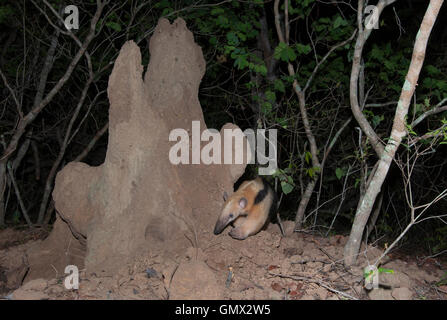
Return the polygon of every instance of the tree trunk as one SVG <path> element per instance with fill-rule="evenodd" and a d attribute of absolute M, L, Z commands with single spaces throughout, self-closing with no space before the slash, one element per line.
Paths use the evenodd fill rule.
<path fill-rule="evenodd" d="M 0 163 L 0 227 L 4 227 L 5 225 L 5 213 L 6 211 L 4 197 L 5 192 L 4 191 L 6 187 L 6 160 L 1 160 Z"/>
<path fill-rule="evenodd" d="M 307 206 L 309 202 L 316 185 L 317 180 L 315 177 L 314 179 L 310 180 L 307 185 L 304 193 L 300 201 L 297 211 L 295 221 L 295 230 L 296 230 L 302 227 L 303 219 L 304 221 L 304 215 L 306 211 Z"/>
<path fill-rule="evenodd" d="M 417 35 L 415 43 L 411 62 L 398 103 L 391 133 L 390 138 L 378 162 L 378 167 L 357 210 L 350 236 L 344 250 L 344 261 L 346 265 L 351 265 L 355 263 L 359 252 L 362 236 L 376 198 L 387 175 L 388 171 L 397 149 L 406 133 L 405 119 L 417 82 L 424 61 L 426 48 L 431 31 L 442 4 L 444 0 L 431 0 L 424 17 Z"/>

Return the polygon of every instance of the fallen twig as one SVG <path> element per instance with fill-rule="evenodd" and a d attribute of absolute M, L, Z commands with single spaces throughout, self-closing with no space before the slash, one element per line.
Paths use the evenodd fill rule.
<path fill-rule="evenodd" d="M 353 300 L 358 300 L 358 299 L 348 294 L 333 288 L 328 284 L 320 280 L 317 280 L 310 278 L 299 276 L 286 275 L 282 274 L 275 273 L 269 272 L 270 275 L 275 276 L 282 278 L 286 278 L 299 281 L 304 281 L 317 284 L 326 289 L 332 292 Z"/>

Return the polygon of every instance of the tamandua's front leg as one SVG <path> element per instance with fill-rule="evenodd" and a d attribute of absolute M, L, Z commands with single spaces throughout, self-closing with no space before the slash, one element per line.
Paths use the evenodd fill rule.
<path fill-rule="evenodd" d="M 237 228 L 242 226 L 245 222 L 247 218 L 246 216 L 240 216 L 235 220 L 234 220 L 232 224 L 234 228 Z"/>
<path fill-rule="evenodd" d="M 260 221 L 254 217 L 248 216 L 250 217 L 239 217 L 234 223 L 235 227 L 231 230 L 229 234 L 232 238 L 240 240 L 244 240 L 245 239 L 249 236 L 254 234 L 259 231 L 262 227 L 265 221 Z"/>

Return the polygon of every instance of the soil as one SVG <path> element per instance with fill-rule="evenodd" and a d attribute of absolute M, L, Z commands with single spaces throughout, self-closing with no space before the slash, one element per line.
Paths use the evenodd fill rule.
<path fill-rule="evenodd" d="M 338 235 L 326 238 L 309 234 L 295 233 L 288 237 L 282 237 L 277 225 L 271 224 L 267 229 L 242 241 L 232 239 L 225 231 L 217 237 L 210 230 L 204 230 L 199 236 L 199 249 L 192 246 L 182 254 L 169 258 L 161 251 L 148 253 L 125 265 L 112 276 L 102 276 L 94 273 L 86 274 L 85 270 L 80 270 L 79 290 L 67 290 L 64 286 L 64 275 L 49 279 L 34 279 L 21 285 L 26 273 L 26 249 L 40 241 L 45 232 L 7 229 L 0 231 L 0 298 L 5 299 L 144 299 L 232 299 L 313 300 L 374 299 L 387 300 L 428 299 L 447 300 L 447 286 L 438 283 L 446 277 L 447 264 L 435 258 L 419 259 L 397 252 L 388 256 L 382 265 L 389 273 L 380 273 L 380 287 L 369 292 L 364 287 L 363 268 L 382 253 L 383 248 L 371 245 L 363 248 L 356 267 L 347 268 L 342 264 L 343 247 L 347 240 L 345 236 Z"/>
<path fill-rule="evenodd" d="M 245 161 L 241 164 L 213 164 L 175 165 L 167 159 L 172 145 L 167 142 L 173 129 L 183 128 L 190 139 L 182 145 L 193 154 L 193 136 L 199 136 L 206 127 L 198 97 L 200 81 L 205 71 L 205 62 L 202 52 L 182 19 L 178 18 L 172 24 L 166 19 L 160 20 L 150 40 L 150 62 L 144 75 L 140 49 L 134 41 L 128 41 L 122 47 L 109 80 L 109 139 L 105 163 L 95 168 L 79 162 L 70 162 L 57 174 L 53 196 L 57 216 L 51 233 L 44 239 L 46 232 L 8 229 L 0 231 L 0 295 L 6 299 L 309 299 L 446 299 L 447 286 L 437 285 L 446 274 L 447 267 L 434 258 L 421 261 L 403 256 L 390 256 L 382 266 L 392 273 L 380 274 L 381 287 L 369 292 L 364 289 L 363 269 L 384 251 L 374 245 L 363 248 L 356 267 L 346 268 L 342 262 L 346 236 L 324 238 L 309 234 L 294 233 L 287 237 L 280 236 L 278 225 L 271 225 L 268 229 L 242 241 L 232 239 L 226 231 L 217 237 L 212 233 L 217 213 L 221 211 L 223 192 L 231 193 L 234 184 L 244 172 L 249 156 L 246 148 L 242 148 Z M 64 268 L 73 264 L 79 268 L 80 289 L 66 290 Z M 225 124 L 220 131 L 220 138 L 224 137 L 224 130 L 238 128 L 233 124 Z M 201 129 L 193 129 L 193 121 L 198 121 Z M 289 223 L 283 227 L 288 230 L 294 227 Z"/>

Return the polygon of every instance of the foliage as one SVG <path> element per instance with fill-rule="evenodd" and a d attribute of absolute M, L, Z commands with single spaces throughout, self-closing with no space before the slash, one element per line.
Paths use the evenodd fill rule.
<path fill-rule="evenodd" d="M 335 133 L 352 115 L 349 97 L 350 74 L 355 39 L 333 51 L 323 63 L 319 64 L 333 46 L 349 38 L 356 29 L 357 13 L 346 3 L 326 3 L 313 0 L 290 0 L 288 8 L 290 35 L 288 43 L 278 41 L 272 3 L 258 0 L 244 1 L 124 1 L 109 2 L 96 26 L 96 36 L 89 48 L 95 79 L 81 112 L 85 118 L 64 157 L 65 164 L 74 159 L 107 121 L 108 105 L 106 90 L 111 67 L 125 41 L 133 38 L 141 48 L 144 66 L 149 60 L 148 39 L 160 17 L 184 19 L 203 51 L 207 67 L 200 89 L 199 97 L 208 127 L 220 128 L 225 122 L 234 122 L 242 128 L 278 129 L 278 168 L 273 176 L 279 183 L 283 197 L 281 212 L 293 213 L 287 217 L 292 219 L 306 183 L 321 175 L 321 185 L 311 200 L 310 207 L 321 209 L 315 219 L 315 226 L 332 220 L 342 191 L 345 195 L 338 218 L 349 225 L 352 220 L 362 183 L 362 171 L 370 172 L 376 157 L 365 136 L 360 136 L 353 121 L 340 135 L 322 169 L 315 167 L 292 83 L 296 80 L 302 88 L 313 75 L 306 93 L 306 107 L 310 125 L 320 148 L 316 153 L 323 158 Z M 411 58 L 414 40 L 421 17 L 423 4 L 415 4 L 414 11 L 396 4 L 395 9 L 401 21 L 397 24 L 393 10 L 384 10 L 379 30 L 374 30 L 363 51 L 365 105 L 362 112 L 381 139 L 386 140 L 390 133 L 396 104 L 387 104 L 398 100 Z M 11 42 L 1 50 L 0 67 L 28 113 L 31 108 L 38 88 L 39 79 L 54 31 L 43 12 L 54 22 L 56 18 L 47 6 L 36 7 L 31 1 L 9 1 L 0 3 L 1 42 Z M 41 158 L 41 178 L 35 179 L 33 152 L 28 151 L 16 173 L 18 184 L 24 195 L 24 201 L 33 218 L 43 192 L 43 184 L 60 148 L 60 140 L 78 101 L 87 76 L 87 61 L 83 58 L 70 79 L 46 109 L 33 121 L 31 135 Z M 433 147 L 436 152 L 422 159 L 415 169 L 413 193 L 416 199 L 431 198 L 446 185 L 445 155 L 447 140 L 447 111 L 429 117 L 416 127 L 406 126 L 413 137 L 429 134 L 441 137 Z M 426 62 L 418 84 L 414 102 L 407 119 L 409 123 L 441 102 L 447 95 L 447 64 L 444 58 L 446 39 L 442 35 L 446 27 L 438 22 L 427 52 Z M 377 233 L 389 235 L 398 231 L 408 212 L 399 172 L 395 171 L 384 188 L 386 206 L 376 224 Z M 70 36 L 60 34 L 53 67 L 47 80 L 46 94 L 65 71 L 79 48 Z M 18 116 L 15 102 L 7 89 L 2 87 L 1 133 L 7 143 L 16 127 Z M 74 33 L 80 40 L 85 39 L 90 21 L 96 9 L 96 1 L 73 1 L 80 9 L 81 28 Z M 446 228 L 434 223 L 427 226 L 430 230 L 424 240 L 437 252 L 445 249 Z M 23 223 L 14 195 L 10 192 L 6 204 L 8 223 Z M 103 138 L 85 161 L 99 165 L 104 157 L 107 141 Z M 51 0 L 50 4 L 59 11 L 66 2 L 59 0 Z M 284 20 L 284 2 L 280 1 L 280 21 Z M 295 77 L 289 76 L 288 63 L 294 67 Z M 421 143 L 431 143 L 434 139 L 422 139 Z M 405 151 L 413 152 L 408 144 Z M 318 72 L 313 73 L 318 64 Z"/>

